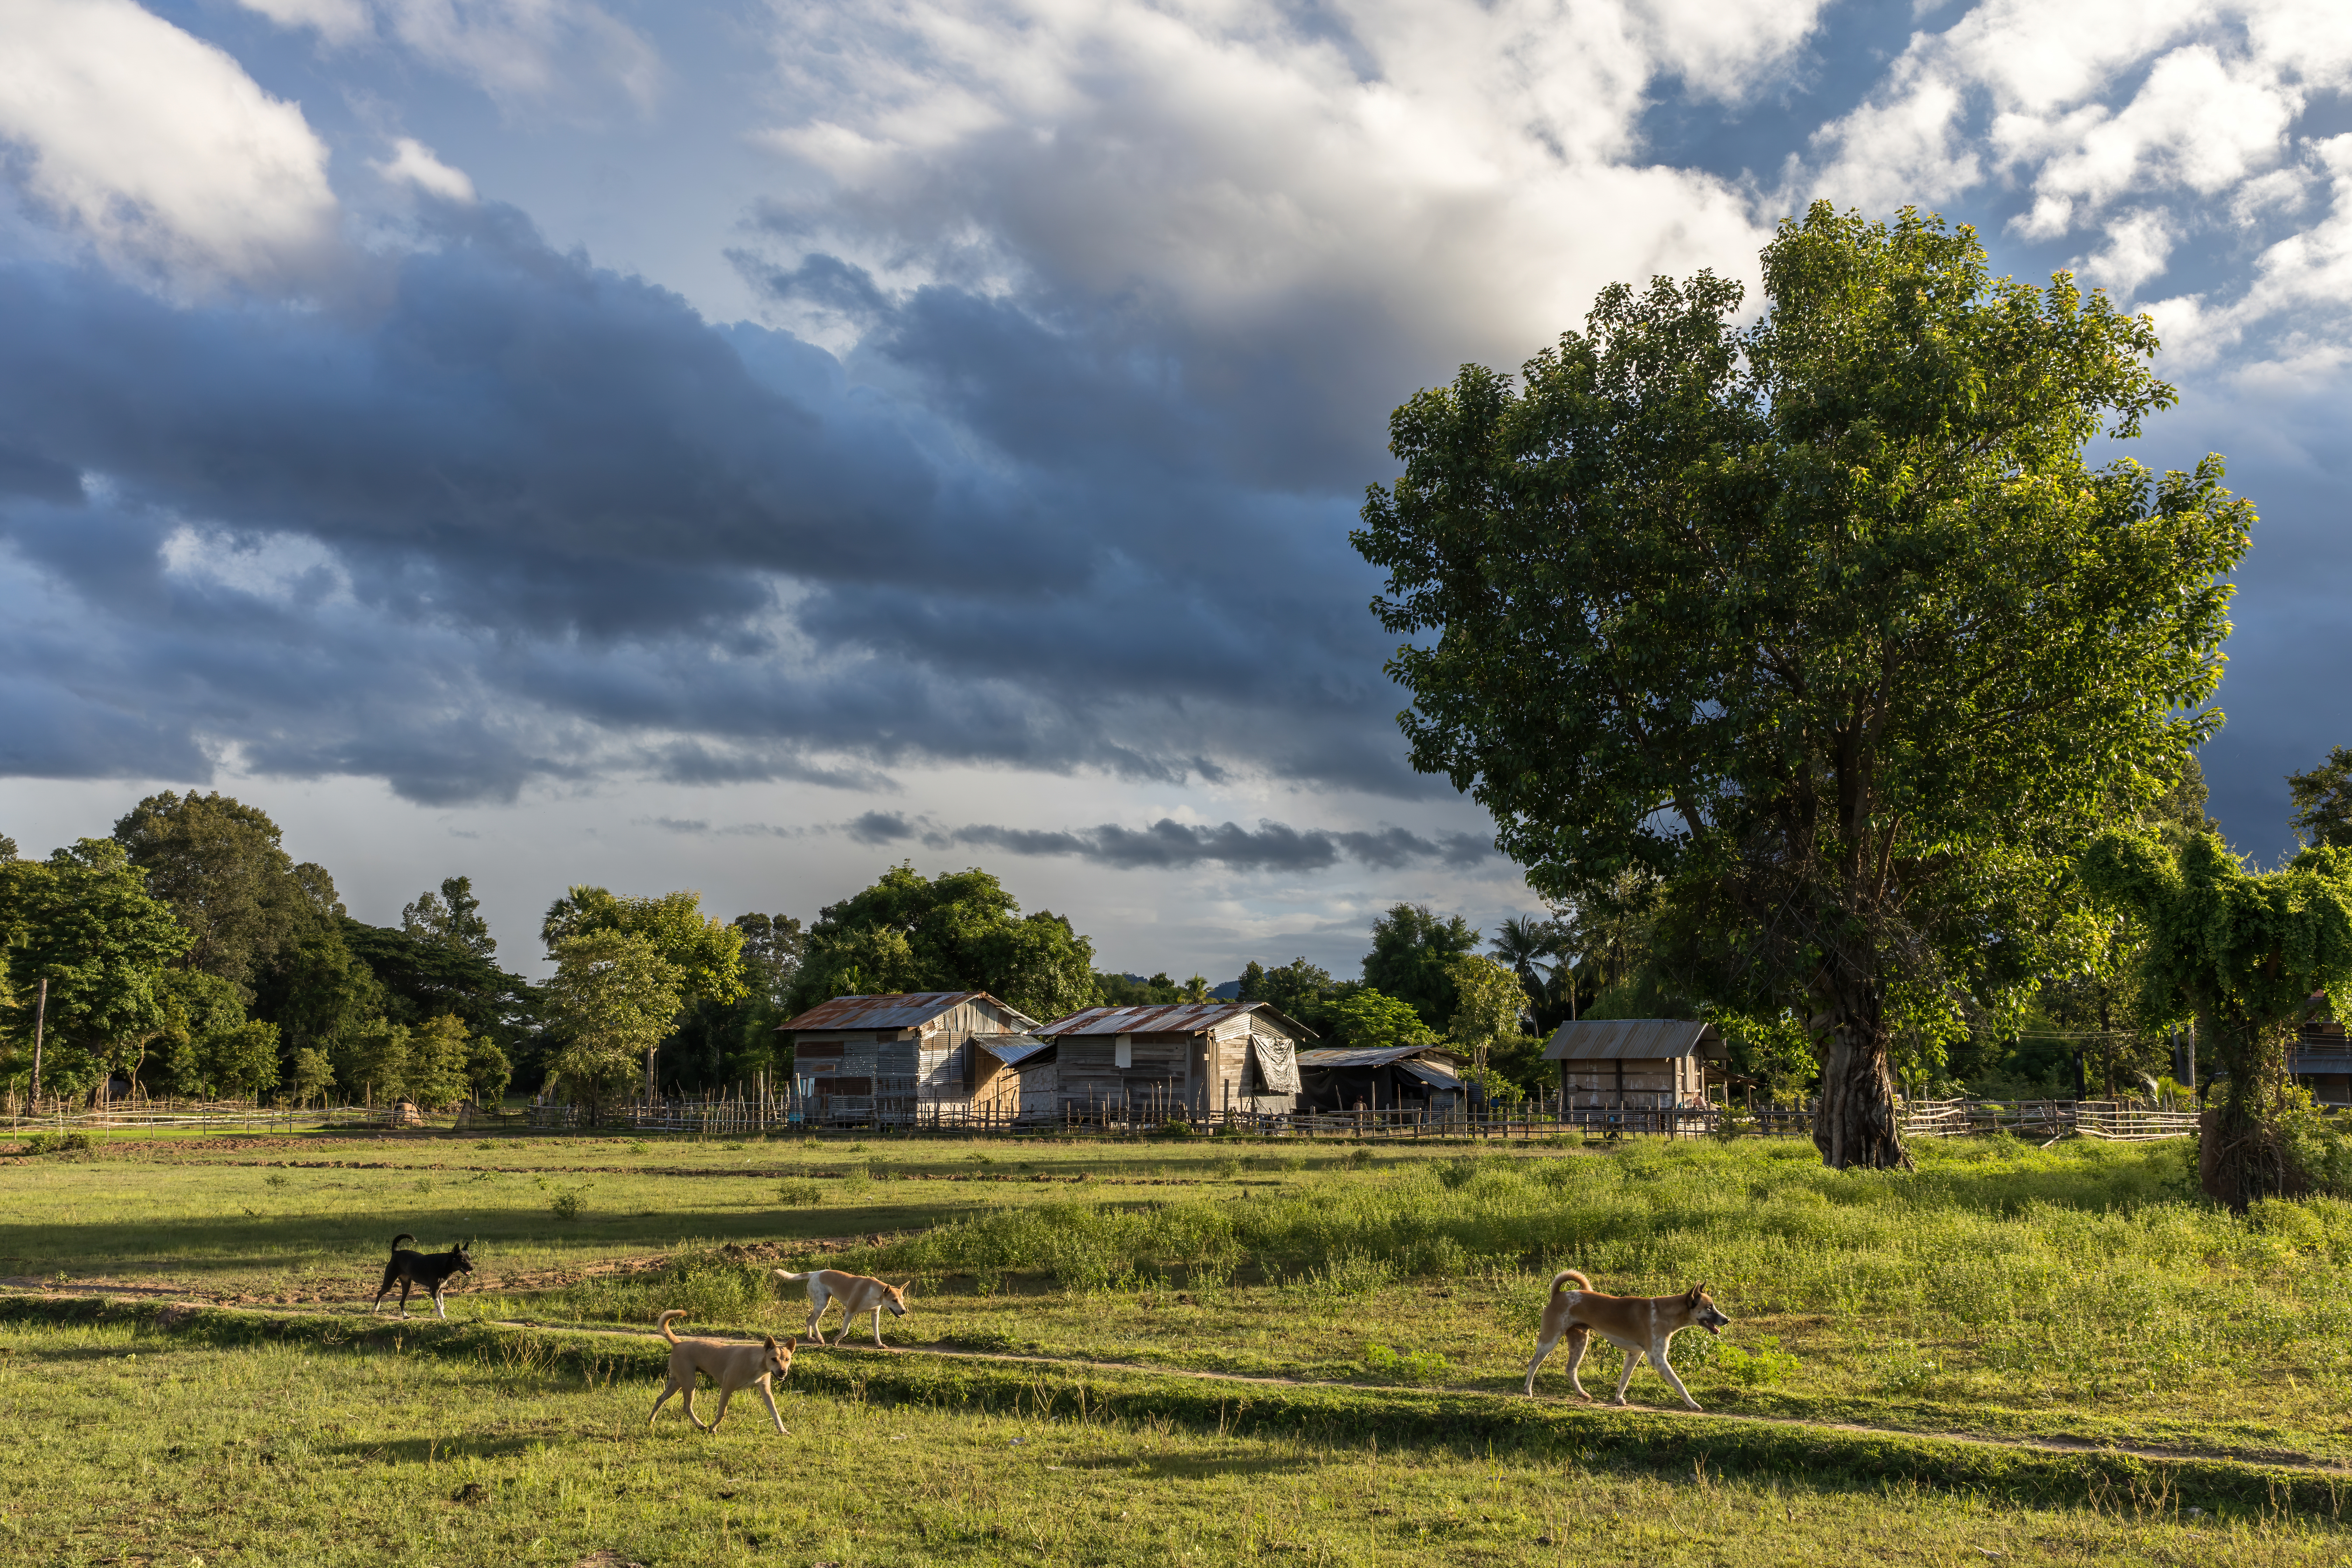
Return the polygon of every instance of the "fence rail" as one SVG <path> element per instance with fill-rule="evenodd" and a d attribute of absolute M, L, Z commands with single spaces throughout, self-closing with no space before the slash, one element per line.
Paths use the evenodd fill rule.
<path fill-rule="evenodd" d="M 147 1101 L 8 1108 L 9 1127 L 17 1133 L 75 1131 L 280 1131 L 435 1126 L 485 1131 L 611 1131 L 723 1138 L 825 1127 L 1138 1136 L 1160 1132 L 1346 1138 L 1376 1141 L 1469 1138 L 1505 1141 L 1556 1137 L 1811 1135 L 1814 1112 L 1808 1104 L 1730 1108 L 1641 1104 L 1562 1104 L 1559 1098 L 1433 1115 L 1419 1110 L 1186 1112 L 1159 1100 L 1064 1107 L 1023 1114 L 1001 1104 L 972 1105 L 891 1095 L 861 1097 L 850 1104 L 796 1091 L 767 1095 L 610 1103 L 601 1107 L 538 1103 L 513 1111 L 467 1107 L 425 1118 L 412 1107 L 265 1108 L 238 1102 Z M 2105 1141 L 2152 1142 L 2194 1134 L 2196 1113 L 2114 1101 L 1949 1100 L 1901 1101 L 1897 1126 L 1905 1138 L 1952 1137 L 2007 1132 L 2045 1144 L 2070 1134 Z"/>

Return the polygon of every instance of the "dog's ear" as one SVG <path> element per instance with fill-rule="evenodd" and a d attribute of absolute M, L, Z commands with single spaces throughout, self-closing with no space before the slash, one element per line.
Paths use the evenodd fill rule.
<path fill-rule="evenodd" d="M 1706 1293 L 1706 1287 L 1704 1282 L 1693 1285 L 1688 1293 L 1688 1299 L 1695 1304 L 1703 1299 Z"/>
<path fill-rule="evenodd" d="M 910 1278 L 908 1281 L 896 1288 L 898 1294 L 902 1296 L 910 1289 L 915 1280 Z"/>

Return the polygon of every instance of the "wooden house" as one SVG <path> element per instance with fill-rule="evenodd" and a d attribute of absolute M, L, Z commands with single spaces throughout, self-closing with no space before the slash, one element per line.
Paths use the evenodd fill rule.
<path fill-rule="evenodd" d="M 938 1108 L 965 1108 L 978 1085 L 992 1080 L 995 1068 L 982 1071 L 982 1058 L 1003 1064 L 972 1041 L 983 1037 L 1000 1040 L 1035 1032 L 1037 1022 L 982 991 L 835 997 L 779 1026 L 795 1049 L 794 1071 L 810 1095 L 810 1113 L 818 1120 L 916 1120 Z"/>
<path fill-rule="evenodd" d="M 1563 1023 L 1547 1043 L 1543 1057 L 1559 1063 L 1559 1085 L 1567 1108 L 1658 1109 L 1705 1106 L 1710 1083 L 1721 1084 L 1726 1056 L 1722 1037 L 1713 1025 L 1679 1020 L 1639 1019 Z"/>
<path fill-rule="evenodd" d="M 1313 1048 L 1299 1051 L 1297 1058 L 1303 1086 L 1303 1108 L 1317 1110 L 1421 1110 L 1434 1118 L 1457 1113 L 1465 1108 L 1466 1093 L 1459 1056 L 1444 1047 L 1433 1046 L 1366 1049 Z"/>
<path fill-rule="evenodd" d="M 1034 1032 L 1053 1039 L 1056 1048 L 1055 1097 L 1065 1114 L 1092 1115 L 1106 1112 L 1133 1118 L 1187 1114 L 1204 1117 L 1226 1112 L 1287 1112 L 1297 1109 L 1301 1084 L 1295 1054 L 1314 1033 L 1263 1003 L 1217 1003 L 1090 1008 L 1052 1022 Z"/>
<path fill-rule="evenodd" d="M 2294 1082 L 2308 1089 L 2319 1104 L 2337 1107 L 2352 1105 L 2352 1039 L 2347 1039 L 2346 1026 L 2333 1018 L 2323 995 L 2312 999 L 2316 1005 L 2288 1050 L 2288 1070 Z"/>
<path fill-rule="evenodd" d="M 976 1034 L 971 1037 L 972 1071 L 970 1102 L 973 1116 L 992 1124 L 1006 1124 L 1024 1118 L 1038 1119 L 1058 1115 L 1056 1043 L 1034 1034 Z"/>

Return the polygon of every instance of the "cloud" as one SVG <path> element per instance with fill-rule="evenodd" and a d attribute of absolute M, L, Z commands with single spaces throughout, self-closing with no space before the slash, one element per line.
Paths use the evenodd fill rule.
<path fill-rule="evenodd" d="M 431 150 L 411 137 L 395 138 L 394 158 L 372 164 L 389 183 L 410 184 L 431 196 L 468 205 L 477 200 L 472 182 L 464 173 L 442 163 Z"/>
<path fill-rule="evenodd" d="M 127 0 L 16 0 L 0 17 L 0 138 L 18 152 L 5 166 L 26 198 L 89 243 L 110 265 L 142 278 L 194 290 L 228 281 L 278 288 L 314 277 L 325 264 L 335 237 L 338 206 L 327 178 L 328 152 L 296 105 L 268 97 L 226 51 L 197 39 Z"/>
<path fill-rule="evenodd" d="M 848 824 L 845 830 L 849 837 L 860 843 L 884 847 L 915 837 L 917 830 L 903 816 L 894 813 L 866 812 Z"/>
<path fill-rule="evenodd" d="M 283 28 L 313 28 L 329 46 L 351 47 L 378 37 L 404 47 L 418 58 L 470 82 L 509 109 L 593 111 L 616 91 L 635 115 L 652 110 L 666 79 L 658 52 L 642 34 L 594 5 L 579 0 L 237 0 L 247 9 L 264 16 Z"/>
<path fill-rule="evenodd" d="M 2064 7 L 1987 0 L 1942 30 L 1920 33 L 1857 107 L 1817 131 L 1810 159 L 1792 159 L 1780 199 L 1791 208 L 1816 192 L 1878 212 L 1906 202 L 1979 209 L 2014 187 L 2023 199 L 2008 227 L 2028 242 L 2093 242 L 2078 263 L 2089 282 L 2130 297 L 2188 263 L 2212 284 L 2176 293 L 2157 308 L 2177 363 L 2200 364 L 2221 352 L 2307 366 L 2318 343 L 2326 364 L 2352 351 L 2352 296 L 2340 288 L 2336 207 L 2314 212 L 2308 195 L 2337 179 L 2332 138 L 2313 133 L 2338 118 L 2331 109 L 2352 86 L 2352 12 L 2312 0 L 2241 0 L 2216 7 L 2175 0 L 2106 0 Z M 2256 241 L 2257 264 L 2243 265 L 2249 240 Z"/>
<path fill-rule="evenodd" d="M 1209 864 L 1237 870 L 1314 871 L 1330 868 L 1345 858 L 1383 870 L 1423 859 L 1465 867 L 1496 856 L 1491 842 L 1470 834 L 1449 834 L 1432 839 L 1391 826 L 1374 831 L 1299 830 L 1280 823 L 1263 822 L 1254 830 L 1230 821 L 1217 826 L 1188 825 L 1165 817 L 1140 830 L 1109 825 L 1076 831 L 1038 831 L 979 825 L 923 832 L 924 842 L 931 847 L 982 847 L 1028 856 L 1070 856 L 1118 869 L 1172 869 Z M 902 817 L 885 818 L 893 840 L 913 837 L 917 829 Z"/>

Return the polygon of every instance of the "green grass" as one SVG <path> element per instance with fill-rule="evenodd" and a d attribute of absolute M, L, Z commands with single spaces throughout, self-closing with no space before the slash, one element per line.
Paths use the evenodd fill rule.
<path fill-rule="evenodd" d="M 2076 1440 L 2278 1464 L 2351 1462 L 2352 1207 L 2320 1200 L 2232 1217 L 2196 1195 L 2180 1145 L 2029 1147 L 2008 1139 L 1921 1144 L 1916 1173 L 1832 1173 L 1798 1140 L 1516 1148 L 1309 1145 L 1209 1140 L 1120 1143 L 819 1138 L 703 1143 L 654 1139 L 326 1137 L 104 1143 L 92 1153 L 1 1160 L 0 1274 L 159 1283 L 222 1300 L 344 1309 L 371 1296 L 390 1233 L 479 1237 L 479 1275 L 450 1301 L 453 1318 L 640 1326 L 668 1306 L 707 1329 L 796 1328 L 806 1304 L 780 1295 L 769 1270 L 824 1262 L 917 1280 L 910 1318 L 885 1321 L 889 1343 L 1035 1354 L 1073 1362 L 1357 1384 L 1389 1416 L 1420 1400 L 1468 1398 L 1484 1410 L 1517 1387 L 1550 1272 L 1574 1266 L 1611 1290 L 1662 1293 L 1703 1279 L 1736 1323 L 1723 1342 L 1684 1334 L 1676 1365 L 1710 1411 L 1898 1431 Z M 1606 1347 L 1588 1358 L 1585 1384 L 1606 1394 L 1619 1362 Z M 1646 1370 L 1633 1381 L 1637 1402 L 1671 1397 Z M 1541 1390 L 1567 1393 L 1558 1357 Z"/>
<path fill-rule="evenodd" d="M 2195 1504 L 2166 1480 L 2082 1461 L 2034 1461 L 2034 1476 L 2068 1465 L 2084 1495 L 2075 1501 L 2001 1501 L 1992 1487 L 1938 1487 L 1840 1468 L 1832 1442 L 1800 1474 L 1743 1474 L 1626 1431 L 1622 1451 L 1581 1441 L 1616 1422 L 1668 1429 L 1665 1418 L 1565 1412 L 1566 1431 L 1532 1427 L 1483 1440 L 1391 1439 L 1285 1407 L 1259 1422 L 1158 1409 L 1149 1386 L 1097 1385 L 1083 1405 L 1068 1384 L 882 1387 L 845 1358 L 809 1351 L 780 1400 L 792 1435 L 778 1437 L 755 1405 L 707 1437 L 671 1415 L 647 1429 L 657 1346 L 607 1354 L 549 1340 L 387 1328 L 373 1339 L 245 1341 L 225 1313 L 163 1330 L 148 1321 L 0 1321 L 0 1396 L 21 1429 L 42 1432 L 41 1461 L 0 1470 L 0 1557 L 44 1565 L 125 1561 L 207 1564 L 739 1563 L 1143 1564 L 1167 1563 L 1782 1564 L 1916 1563 L 2315 1564 L 2340 1560 L 2346 1542 L 2335 1521 L 2256 1500 Z M 1856 1465 L 1905 1462 L 1884 1444 L 1850 1450 Z"/>

